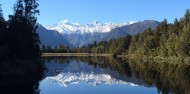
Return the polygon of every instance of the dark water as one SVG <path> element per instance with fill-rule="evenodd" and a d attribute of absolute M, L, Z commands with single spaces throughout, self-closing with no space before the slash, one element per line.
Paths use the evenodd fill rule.
<path fill-rule="evenodd" d="M 6 69 L 0 69 L 1 76 L 0 81 L 0 88 L 2 92 L 1 94 L 62 94 L 190 94 L 190 65 L 181 63 L 168 63 L 144 62 L 140 60 L 129 60 L 118 58 L 96 57 L 50 57 L 42 59 L 43 64 L 37 65 L 23 66 L 29 70 L 34 68 L 39 69 L 44 66 L 48 69 L 42 72 L 40 71 L 32 71 L 26 72 L 21 74 L 22 69 L 16 69 L 19 71 L 15 73 L 8 71 L 7 74 L 18 74 L 16 75 L 5 75 L 6 73 L 1 71 Z M 12 66 L 18 66 L 18 65 L 10 65 Z M 23 75 L 26 73 L 27 75 Z M 0 68 L 6 68 L 5 67 Z M 11 67 L 9 68 L 15 68 Z"/>
<path fill-rule="evenodd" d="M 44 69 L 43 64 L 41 61 L 42 60 L 22 60 L 24 61 L 18 60 L 0 60 L 0 94 L 39 94 L 40 92 L 39 87 L 39 83 L 43 78 L 43 73 Z"/>

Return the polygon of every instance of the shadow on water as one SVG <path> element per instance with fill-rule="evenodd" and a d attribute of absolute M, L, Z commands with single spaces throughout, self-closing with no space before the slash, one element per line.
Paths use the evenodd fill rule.
<path fill-rule="evenodd" d="M 41 60 L 22 60 L 24 61 L 16 60 L 8 60 L 4 61 L 0 61 L 0 94 L 39 94 L 40 92 L 39 87 L 38 89 L 39 83 L 39 81 L 43 79 L 43 70 L 45 69 Z"/>

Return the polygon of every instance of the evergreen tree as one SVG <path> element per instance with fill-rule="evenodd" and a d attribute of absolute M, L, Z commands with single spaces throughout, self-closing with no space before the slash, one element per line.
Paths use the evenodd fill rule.
<path fill-rule="evenodd" d="M 46 52 L 46 46 L 44 45 L 41 46 L 41 51 L 44 52 Z"/>
<path fill-rule="evenodd" d="M 4 35 L 6 31 L 6 22 L 3 16 L 3 12 L 1 8 L 1 4 L 0 6 L 0 45 L 2 46 L 5 42 L 4 38 L 6 37 Z"/>
<path fill-rule="evenodd" d="M 29 46 L 28 50 L 28 54 L 29 52 L 31 56 L 40 56 L 40 42 L 39 38 L 40 39 L 38 34 L 36 30 L 37 30 L 37 24 L 36 26 L 37 18 L 36 16 L 39 14 L 39 10 L 37 9 L 39 5 L 38 4 L 36 1 L 37 0 L 24 0 L 25 6 L 25 11 L 24 15 L 25 13 L 24 17 L 26 18 L 26 24 L 28 27 L 27 31 L 25 32 L 28 32 L 29 37 L 28 40 L 29 41 L 28 48 Z"/>
<path fill-rule="evenodd" d="M 97 46 L 97 42 L 95 40 L 93 43 L 93 46 L 97 47 L 95 46 Z"/>
<path fill-rule="evenodd" d="M 6 22 L 3 16 L 3 12 L 1 8 L 1 3 L 0 5 L 0 58 L 5 57 L 7 54 L 8 56 L 9 51 L 7 41 L 7 33 L 6 35 L 7 31 L 7 27 L 6 29 L 7 25 Z"/>
<path fill-rule="evenodd" d="M 188 25 L 190 21 L 190 10 L 188 9 L 187 9 L 185 14 L 184 17 L 184 25 L 185 27 L 188 26 Z"/>
<path fill-rule="evenodd" d="M 40 56 L 40 48 L 39 43 L 40 45 L 39 37 L 38 33 L 36 31 L 37 27 L 36 26 L 36 20 L 37 22 L 36 14 L 40 13 L 37 11 L 38 3 L 37 5 L 36 0 L 18 0 L 16 4 L 15 3 L 14 12 L 15 12 L 14 15 L 8 16 L 10 17 L 8 22 L 9 24 L 8 31 L 10 35 L 9 39 L 9 45 L 12 57 L 25 58 L 32 57 L 36 57 Z"/>

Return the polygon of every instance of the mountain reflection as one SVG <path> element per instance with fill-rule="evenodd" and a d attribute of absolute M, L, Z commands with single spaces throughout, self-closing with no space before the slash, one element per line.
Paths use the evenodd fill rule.
<path fill-rule="evenodd" d="M 72 58 L 65 61 L 62 59 L 54 60 L 50 61 L 44 65 L 48 66 L 47 67 L 46 78 L 44 79 L 59 84 L 62 86 L 66 87 L 69 85 L 74 84 L 78 84 L 82 82 L 83 82 L 94 85 L 95 86 L 105 84 L 110 84 L 108 85 L 117 84 L 127 84 L 132 86 L 143 85 L 147 85 L 141 80 L 133 77 L 129 74 L 127 75 L 123 75 L 123 73 L 127 73 L 129 72 L 126 72 L 130 70 L 127 64 L 128 63 L 124 64 L 124 62 L 119 62 L 115 63 L 111 62 L 107 62 L 107 63 L 103 61 L 98 63 L 91 61 L 90 63 L 88 60 L 89 58 Z M 101 57 L 93 57 L 95 58 L 94 60 L 97 60 Z M 120 67 L 120 71 L 116 69 Z M 107 58 L 109 60 L 114 58 Z M 89 59 L 92 60 L 92 58 Z"/>

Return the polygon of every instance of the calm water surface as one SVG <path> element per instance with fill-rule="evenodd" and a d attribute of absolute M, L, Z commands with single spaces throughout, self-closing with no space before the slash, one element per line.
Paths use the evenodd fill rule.
<path fill-rule="evenodd" d="M 45 65 L 47 69 L 44 73 L 44 79 L 40 82 L 39 86 L 40 94 L 190 94 L 190 88 L 189 90 L 190 84 L 190 68 L 188 65 L 184 64 L 159 63 L 151 62 L 153 63 L 138 61 L 132 61 L 115 58 L 97 57 L 65 57 L 59 58 L 53 57 L 55 58 L 44 58 Z"/>
<path fill-rule="evenodd" d="M 190 94 L 190 66 L 189 64 L 170 62 L 168 63 L 164 62 L 160 63 L 152 62 L 144 62 L 141 60 L 128 60 L 119 58 L 97 57 L 45 57 L 40 60 L 30 61 L 4 61 L 0 61 L 0 94 Z M 45 66 L 46 70 L 43 70 Z"/>

